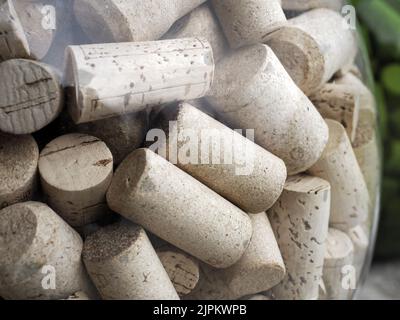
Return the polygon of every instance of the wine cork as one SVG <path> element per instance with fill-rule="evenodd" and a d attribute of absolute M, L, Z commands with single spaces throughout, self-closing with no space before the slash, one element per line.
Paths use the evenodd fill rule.
<path fill-rule="evenodd" d="M 341 123 L 345 128 L 349 137 L 352 142 L 355 140 L 359 120 L 360 108 L 360 102 L 361 102 L 358 90 L 353 87 L 342 84 L 332 83 L 328 83 L 324 85 L 320 89 L 310 96 L 310 99 L 323 117 L 329 119 L 334 120 Z"/>
<path fill-rule="evenodd" d="M 255 142 L 280 158 L 285 162 L 289 176 L 305 171 L 311 167 L 320 157 L 326 145 L 328 138 L 328 129 L 321 116 L 309 100 L 293 82 L 276 56 L 268 46 L 260 44 L 238 50 L 220 61 L 217 66 L 213 85 L 207 99 L 210 103 L 231 127 L 245 129 L 255 129 Z"/>
<path fill-rule="evenodd" d="M 6 299 L 35 299 L 64 299 L 76 292 L 90 287 L 90 283 L 81 260 L 82 241 L 79 235 L 70 227 L 52 210 L 47 205 L 36 202 L 26 202 L 13 205 L 0 211 L 0 253 L 2 258 L 0 262 L 0 295 Z"/>
<path fill-rule="evenodd" d="M 119 116 L 102 120 L 76 125 L 71 125 L 71 129 L 76 132 L 87 134 L 101 139 L 109 148 L 113 156 L 115 166 L 119 165 L 124 159 L 127 156 L 133 151 L 141 146 L 144 140 L 148 125 L 147 112 L 139 112 L 137 113 L 127 114 L 123 116 Z"/>
<path fill-rule="evenodd" d="M 75 227 L 92 223 L 99 219 L 108 213 L 105 194 L 111 182 L 113 171 L 113 160 L 111 152 L 103 142 L 97 138 L 91 136 L 80 134 L 70 134 L 59 137 L 48 144 L 41 152 L 39 162 L 39 171 L 43 190 L 51 207 L 55 209 L 68 223 Z"/>
<path fill-rule="evenodd" d="M 266 211 L 276 202 L 282 192 L 287 175 L 285 165 L 283 161 L 243 136 L 239 133 L 234 131 L 187 103 L 181 103 L 176 107 L 166 108 L 158 119 L 158 125 L 167 135 L 167 141 L 160 149 L 167 159 L 192 176 L 246 212 L 255 213 Z"/>
<path fill-rule="evenodd" d="M 57 26 L 57 12 L 55 6 L 44 3 L 40 1 L 24 0 L 18 0 L 13 2 L 20 20 L 28 42 L 30 50 L 30 57 L 35 60 L 42 60 L 48 52 L 53 42 Z"/>
<path fill-rule="evenodd" d="M 265 213 L 261 213 L 249 216 L 252 220 L 253 230 L 253 236 L 249 247 L 239 262 L 227 269 L 219 270 L 202 264 L 199 284 L 195 289 L 188 297 L 189 299 L 208 300 L 235 300 L 245 296 L 250 295 L 269 290 L 280 282 L 284 278 L 285 272 L 285 266 L 269 221 Z"/>
<path fill-rule="evenodd" d="M 51 67 L 45 64 L 23 59 L 14 59 L 0 63 L 0 74 L 2 74 L 4 79 L 0 84 L 0 129 L 4 132 L 15 134 L 27 134 L 35 132 L 43 128 L 55 119 L 59 114 L 63 106 L 63 96 L 58 77 L 54 72 Z"/>
<path fill-rule="evenodd" d="M 227 41 L 218 21 L 209 4 L 205 3 L 177 21 L 174 24 L 170 29 L 163 37 L 163 39 L 173 39 L 195 37 L 202 37 L 207 39 L 212 48 L 215 61 L 220 60 L 229 49 Z"/>
<path fill-rule="evenodd" d="M 90 276 L 100 293 L 102 298 L 106 300 L 180 300 L 171 282 L 147 236 L 145 230 L 128 222 L 124 222 L 106 227 L 87 238 L 84 244 L 83 255 L 83 259 Z"/>
<path fill-rule="evenodd" d="M 30 55 L 30 51 L 28 42 L 26 37 L 20 20 L 15 10 L 14 4 L 12 0 L 0 0 L 0 62 L 11 59 L 20 58 L 28 58 Z"/>
<path fill-rule="evenodd" d="M 332 194 L 330 225 L 339 230 L 346 231 L 365 221 L 368 215 L 368 209 L 370 201 L 368 190 L 363 176 L 345 129 L 340 123 L 332 120 L 326 120 L 330 132 L 330 136 L 328 144 L 321 158 L 309 171 L 313 175 L 326 180 L 331 184 Z"/>
<path fill-rule="evenodd" d="M 334 11 L 326 9 L 316 9 L 289 20 L 287 25 L 272 33 L 264 39 L 276 54 L 296 84 L 308 95 L 313 93 L 318 90 L 321 86 L 330 80 L 335 73 L 346 66 L 351 67 L 357 53 L 357 43 L 355 34 L 344 18 L 338 13 Z"/>
<path fill-rule="evenodd" d="M 287 273 L 283 281 L 272 289 L 274 296 L 279 300 L 318 300 L 319 284 L 321 280 L 325 253 L 325 242 L 328 234 L 330 210 L 330 186 L 328 182 L 319 178 L 306 175 L 298 175 L 289 177 L 281 197 L 268 214 L 287 269 Z"/>
<path fill-rule="evenodd" d="M 26 201 L 31 199 L 35 191 L 37 183 L 37 170 L 39 155 L 38 145 L 32 136 L 28 135 L 18 136 L 0 133 L 0 210 L 15 203 Z"/>
<path fill-rule="evenodd" d="M 112 42 L 133 42 L 153 40 L 159 39 L 172 26 L 174 22 L 182 17 L 206 1 L 207 0 L 175 0 L 171 1 L 159 0 L 152 1 L 144 0 L 137 0 L 133 2 L 129 0 L 100 0 L 96 1 L 88 0 L 78 0 L 74 2 L 74 11 L 78 22 L 84 31 L 91 39 L 93 43 Z"/>
<path fill-rule="evenodd" d="M 105 44 L 77 46 L 70 46 L 68 50 L 67 77 L 67 85 L 74 91 L 74 99 L 69 105 L 69 110 L 73 120 L 77 123 L 89 122 L 128 113 L 137 112 L 152 106 L 182 100 L 196 99 L 204 96 L 211 86 L 214 70 L 214 65 L 211 47 L 206 40 L 192 38 L 182 39 L 157 41 L 153 42 Z"/>
<path fill-rule="evenodd" d="M 374 136 L 368 143 L 354 148 L 354 150 L 357 160 L 362 172 L 369 191 L 370 196 L 370 200 L 371 210 L 374 211 L 375 207 L 379 200 L 380 194 L 378 191 L 380 187 L 381 182 L 382 166 L 381 151 L 377 136 L 375 133 Z"/>
<path fill-rule="evenodd" d="M 314 9 L 319 8 L 325 8 L 337 11 L 340 11 L 344 4 L 343 5 L 343 0 L 281 0 L 282 2 L 282 8 L 286 10 L 291 10 L 302 11 Z"/>
<path fill-rule="evenodd" d="M 319 298 L 321 300 L 347 300 L 349 290 L 346 285 L 348 284 L 343 277 L 346 273 L 346 267 L 352 266 L 353 260 L 354 247 L 350 238 L 344 233 L 338 230 L 333 229 L 329 229 L 326 246 L 327 246 L 324 263 L 323 274 L 323 281 L 325 288 L 325 295 L 323 289 Z"/>
<path fill-rule="evenodd" d="M 243 0 L 239 1 L 235 0 L 212 0 L 213 7 L 220 22 L 230 45 L 233 49 L 262 42 L 265 35 L 275 30 L 286 23 L 286 18 L 281 6 L 280 0 Z"/>
<path fill-rule="evenodd" d="M 164 240 L 208 264 L 218 268 L 225 268 L 231 266 L 241 258 L 249 244 L 252 233 L 251 223 L 249 218 L 245 213 L 193 178 L 158 155 L 148 149 L 138 149 L 126 158 L 119 167 L 116 172 L 107 195 L 108 204 L 112 210 L 137 223 Z"/>
<path fill-rule="evenodd" d="M 161 262 L 176 290 L 179 296 L 184 296 L 190 293 L 196 286 L 199 280 L 199 264 L 197 260 L 185 253 L 178 249 L 171 246 L 164 246 L 155 250 Z"/>

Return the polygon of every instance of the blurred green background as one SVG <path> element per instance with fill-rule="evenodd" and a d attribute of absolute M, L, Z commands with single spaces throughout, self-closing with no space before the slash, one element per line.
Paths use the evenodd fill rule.
<path fill-rule="evenodd" d="M 400 0 L 353 0 L 352 2 L 355 7 L 361 26 L 359 27 L 371 60 L 372 69 L 375 80 L 375 93 L 379 107 L 381 134 L 383 139 L 384 157 L 384 174 L 382 196 L 382 209 L 375 256 L 376 259 L 400 258 Z"/>

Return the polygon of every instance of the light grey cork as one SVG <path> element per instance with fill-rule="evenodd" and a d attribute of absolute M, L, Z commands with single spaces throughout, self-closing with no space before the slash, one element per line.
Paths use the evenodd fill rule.
<path fill-rule="evenodd" d="M 111 181 L 113 173 L 113 158 L 110 151 L 104 142 L 94 137 L 82 134 L 68 134 L 57 138 L 49 143 L 41 152 L 39 162 L 39 171 L 43 190 L 51 207 L 55 209 L 68 223 L 75 227 L 82 226 L 94 222 L 105 215 L 109 212 L 106 203 L 106 193 Z"/>
<path fill-rule="evenodd" d="M 195 37 L 201 37 L 206 38 L 212 47 L 215 61 L 220 60 L 229 49 L 228 43 L 217 19 L 209 4 L 205 3 L 177 21 L 174 24 L 171 28 L 163 37 L 163 39 L 171 39 Z"/>
<path fill-rule="evenodd" d="M 144 140 L 148 125 L 147 112 L 138 112 L 136 113 L 128 114 L 97 121 L 75 125 L 72 124 L 70 130 L 81 133 L 87 134 L 98 138 L 105 142 L 113 155 L 114 165 L 118 165 L 133 151 L 141 146 Z"/>
<path fill-rule="evenodd" d="M 264 40 L 274 51 L 288 72 L 295 82 L 307 95 L 311 94 L 317 90 L 324 84 L 329 81 L 336 72 L 342 69 L 351 67 L 357 53 L 357 43 L 355 33 L 347 23 L 347 21 L 337 12 L 327 9 L 315 9 L 305 13 L 288 21 L 287 25 L 274 32 L 267 36 Z"/>
<path fill-rule="evenodd" d="M 241 258 L 248 246 L 252 235 L 251 221 L 244 212 L 189 175 L 149 149 L 138 149 L 126 158 L 116 171 L 110 188 L 107 194 L 107 202 L 112 210 L 137 223 L 164 240 L 208 264 L 218 268 L 226 268 L 234 264 Z"/>
<path fill-rule="evenodd" d="M 319 300 L 347 300 L 350 290 L 346 288 L 347 282 L 344 277 L 347 273 L 347 267 L 351 267 L 353 262 L 354 248 L 352 241 L 346 234 L 341 231 L 331 228 L 329 230 L 326 245 L 326 249 L 323 272 L 323 278 L 324 290 L 321 290 Z"/>
<path fill-rule="evenodd" d="M 334 83 L 328 83 L 324 85 L 318 90 L 310 96 L 310 99 L 323 117 L 329 119 L 339 122 L 344 126 L 351 141 L 355 141 L 359 120 L 361 101 L 359 91 L 353 87 L 333 82 Z"/>
<path fill-rule="evenodd" d="M 180 168 L 246 212 L 251 213 L 259 213 L 267 210 L 275 203 L 281 194 L 287 177 L 286 168 L 283 161 L 254 143 L 250 140 L 187 103 L 181 103 L 177 107 L 167 108 L 163 111 L 158 119 L 156 126 L 166 132 L 168 141 L 157 150 L 163 152 L 169 161 L 175 164 Z"/>
<path fill-rule="evenodd" d="M 328 129 L 323 119 L 311 102 L 294 83 L 274 53 L 268 46 L 260 44 L 241 49 L 224 58 L 217 64 L 214 82 L 211 90 L 207 98 L 208 102 L 216 109 L 219 114 L 233 129 L 255 129 L 255 142 L 280 158 L 285 162 L 289 176 L 305 171 L 311 167 L 320 157 L 328 141 Z"/>
<path fill-rule="evenodd" d="M 330 131 L 330 135 L 329 142 L 321 158 L 308 172 L 313 175 L 328 181 L 331 185 L 332 195 L 330 225 L 336 229 L 346 231 L 354 227 L 363 222 L 367 219 L 370 199 L 367 186 L 345 129 L 340 123 L 332 120 L 326 120 Z"/>
<path fill-rule="evenodd" d="M 235 0 L 212 0 L 211 2 L 230 45 L 233 49 L 262 42 L 266 34 L 268 34 L 286 23 L 286 18 L 281 6 L 280 0 L 243 0 L 239 1 Z"/>
<path fill-rule="evenodd" d="M 29 45 L 20 20 L 15 10 L 14 4 L 12 0 L 1 0 L 0 3 L 0 62 L 6 60 L 18 58 L 27 58 L 30 56 L 30 52 Z"/>
<path fill-rule="evenodd" d="M 19 136 L 0 133 L 0 209 L 16 203 L 26 201 L 31 199 L 36 189 L 37 181 L 37 171 L 39 156 L 39 151 L 38 146 L 34 138 L 29 135 L 25 135 Z"/>
<path fill-rule="evenodd" d="M 354 141 L 352 143 L 355 154 L 367 184 L 371 197 L 375 197 L 380 184 L 381 160 L 381 152 L 379 146 L 379 140 L 377 136 L 377 122 L 378 116 L 374 97 L 370 89 L 355 75 L 349 72 L 334 80 L 339 85 L 345 86 L 357 94 L 360 104 L 359 118 L 356 127 L 356 132 Z M 371 198 L 371 208 L 374 207 L 376 200 Z"/>
<path fill-rule="evenodd" d="M 29 60 L 21 59 L 15 59 L 0 63 L 0 74 L 2 74 L 4 80 L 0 82 L 0 130 L 14 134 L 29 134 L 38 131 L 50 123 L 58 116 L 62 109 L 63 105 L 63 95 L 58 77 L 51 66 L 41 63 Z"/>
<path fill-rule="evenodd" d="M 87 238 L 84 244 L 83 259 L 89 274 L 92 279 L 102 298 L 106 300 L 180 300 L 169 278 L 167 273 L 163 267 L 143 228 L 128 222 L 124 222 L 105 227 Z"/>
<path fill-rule="evenodd" d="M 319 288 L 323 269 L 325 250 L 325 244 L 328 233 L 331 199 L 330 186 L 328 182 L 319 178 L 306 175 L 297 175 L 289 178 L 287 182 L 282 196 L 268 214 L 284 260 L 287 271 L 286 278 L 271 290 L 277 300 L 318 300 Z"/>
<path fill-rule="evenodd" d="M 44 1 L 20 0 L 14 0 L 14 6 L 20 20 L 30 48 L 30 57 L 35 60 L 42 60 L 48 52 L 53 42 L 57 26 L 57 21 L 58 17 L 56 7 L 42 2 Z"/>
<path fill-rule="evenodd" d="M 86 273 L 81 259 L 82 241 L 79 235 L 70 227 L 52 210 L 45 204 L 37 202 L 26 202 L 13 205 L 0 211 L 0 253 L 2 258 L 0 262 L 0 294 L 3 298 L 16 300 L 35 299 L 43 300 L 52 299 L 64 299 L 78 291 L 86 291 L 92 286 Z M 51 286 L 54 279 L 55 288 Z"/>
<path fill-rule="evenodd" d="M 198 283 L 199 279 L 199 264 L 197 260 L 184 252 L 172 246 L 167 245 L 156 249 L 157 254 L 162 264 L 174 286 L 179 296 L 185 296 L 189 294 L 195 288 Z"/>
<path fill-rule="evenodd" d="M 84 31 L 93 43 L 112 42 L 133 42 L 153 40 L 159 39 L 173 24 L 176 21 L 206 1 L 207 0 L 154 0 L 150 1 L 146 0 L 135 0 L 134 2 L 130 0 L 76 0 L 74 3 L 74 11 L 78 22 Z"/>
<path fill-rule="evenodd" d="M 188 297 L 189 299 L 204 300 L 235 300 L 245 296 L 250 295 L 269 290 L 280 282 L 285 277 L 285 266 L 275 237 L 269 221 L 265 212 L 250 216 L 252 221 L 253 229 L 253 236 L 249 247 L 240 261 L 228 269 L 218 270 L 202 264 L 199 283 L 193 292 Z"/>
<path fill-rule="evenodd" d="M 344 5 L 343 0 L 281 0 L 282 4 L 282 8 L 286 10 L 291 10 L 302 11 L 319 8 L 325 8 L 337 11 L 340 11 Z"/>
<path fill-rule="evenodd" d="M 214 72 L 214 66 L 213 55 L 211 47 L 205 39 L 191 38 L 131 43 L 96 44 L 68 47 L 67 52 L 68 57 L 66 82 L 68 87 L 74 90 L 74 98 L 69 103 L 69 111 L 75 123 L 81 123 L 93 121 L 142 110 L 154 106 L 181 100 L 187 100 L 201 98 L 207 93 L 210 88 Z"/>

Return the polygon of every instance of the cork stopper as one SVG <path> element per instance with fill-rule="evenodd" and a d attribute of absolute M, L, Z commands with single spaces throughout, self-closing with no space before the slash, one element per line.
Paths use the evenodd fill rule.
<path fill-rule="evenodd" d="M 62 103 L 63 97 L 58 77 L 48 65 L 33 61 L 21 59 L 16 59 L 3 62 L 0 65 L 0 72 L 3 76 L 5 80 L 0 83 L 0 130 L 14 134 L 27 134 L 35 132 L 41 129 L 50 123 L 58 116 L 62 109 Z"/>
<path fill-rule="evenodd" d="M 92 234 L 85 240 L 83 254 L 83 259 L 90 261 L 100 262 L 117 256 L 132 246 L 138 238 L 141 230 L 139 226 L 130 224 L 118 223 L 100 229 L 99 231 Z"/>
<path fill-rule="evenodd" d="M 23 135 L 19 136 L 0 133 L 0 209 L 18 202 L 22 202 L 30 199 L 33 195 L 36 185 L 37 170 L 39 155 L 38 145 L 32 136 L 28 135 Z"/>

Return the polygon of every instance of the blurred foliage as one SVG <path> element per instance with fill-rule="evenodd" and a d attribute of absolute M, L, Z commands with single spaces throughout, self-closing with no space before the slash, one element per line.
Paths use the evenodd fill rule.
<path fill-rule="evenodd" d="M 376 82 L 375 87 L 375 92 L 379 109 L 381 131 L 384 144 L 384 174 L 382 196 L 382 208 L 381 219 L 379 228 L 376 254 L 377 258 L 385 258 L 400 257 L 400 0 L 353 0 L 361 24 L 361 33 L 367 48 L 369 52 L 373 71 Z"/>

